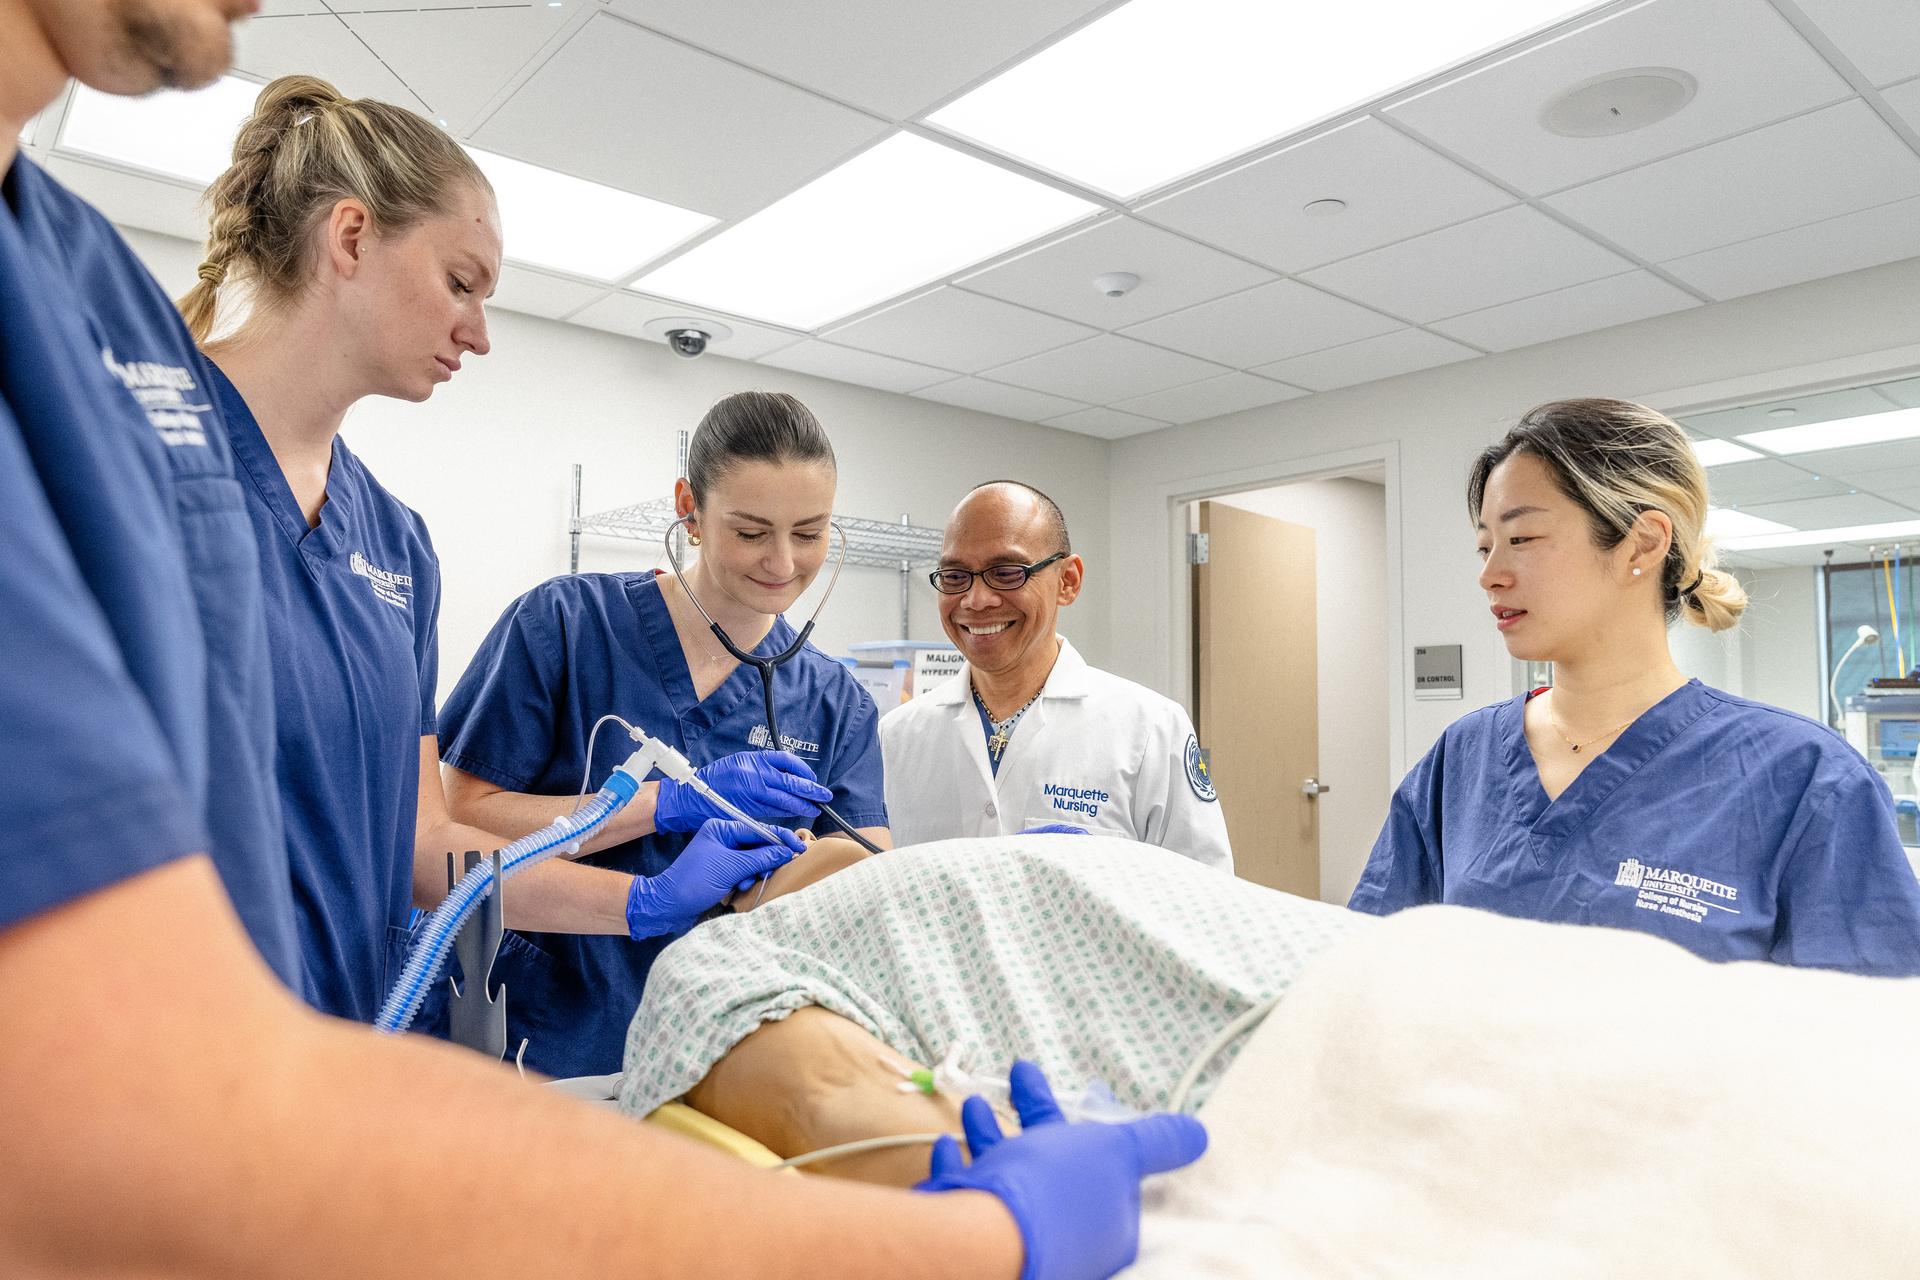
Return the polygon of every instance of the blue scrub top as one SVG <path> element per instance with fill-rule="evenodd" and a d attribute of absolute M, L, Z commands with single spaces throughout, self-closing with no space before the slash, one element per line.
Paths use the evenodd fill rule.
<path fill-rule="evenodd" d="M 282 981 L 298 988 L 299 961 L 272 769 L 273 715 L 256 555 L 202 358 L 166 295 L 104 219 L 22 156 L 6 174 L 0 224 L 0 732 L 10 771 L 0 791 L 0 927 L 54 907 L 186 854 L 208 852 L 254 944 Z"/>
<path fill-rule="evenodd" d="M 434 734 L 439 567 L 423 520 L 381 486 L 341 439 L 335 437 L 320 525 L 310 528 L 256 420 L 236 388 L 216 366 L 210 371 L 244 489 L 260 558 L 277 725 L 278 779 L 309 1004 L 326 1013 L 370 1023 L 405 961 L 412 894 L 420 736 Z"/>
<path fill-rule="evenodd" d="M 1480 710 L 1455 723 L 1401 785 L 1350 906 L 1379 915 L 1422 903 L 1447 902 L 1531 919 L 1633 928 L 1659 935 L 1713 960 L 1759 959 L 1885 975 L 1920 974 L 1920 887 L 1900 845 L 1890 793 L 1882 780 L 1846 742 L 1812 720 L 1710 689 L 1692 680 L 1641 716 L 1550 803 L 1524 737 L 1524 697 Z"/>
<path fill-rule="evenodd" d="M 511 791 L 550 795 L 578 793 L 590 727 L 601 715 L 616 714 L 675 747 L 697 766 L 766 744 L 762 684 L 757 671 L 742 664 L 704 701 L 697 701 L 673 621 L 652 574 L 579 574 L 550 580 L 518 599 L 495 625 L 441 711 L 444 761 Z M 623 937 L 509 932 L 503 942 L 493 977 L 507 988 L 510 1051 L 527 1039 L 527 1064 L 556 1077 L 607 1073 L 620 1069 L 626 1033 L 654 958 L 671 938 L 633 941 Z M 834 794 L 833 808 L 857 828 L 887 825 L 875 703 L 844 667 L 809 645 L 775 674 L 776 707 L 784 746 L 804 758 Z M 588 860 L 628 873 L 654 875 L 668 868 L 691 836 L 660 832 L 601 852 Z M 607 725 L 596 740 L 590 787 L 597 788 L 634 747 L 617 725 Z M 796 634 L 781 618 L 754 653 L 782 653 Z"/>

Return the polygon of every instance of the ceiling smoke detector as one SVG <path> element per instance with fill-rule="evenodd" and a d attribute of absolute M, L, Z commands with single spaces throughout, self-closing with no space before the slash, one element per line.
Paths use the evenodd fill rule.
<path fill-rule="evenodd" d="M 1302 213 L 1314 217 L 1331 217 L 1343 213 L 1347 207 L 1346 201 L 1338 198 L 1323 198 L 1311 201 L 1302 207 Z"/>
<path fill-rule="evenodd" d="M 1543 126 L 1550 132 L 1563 137 L 1586 138 L 1612 136 L 1643 129 L 1671 117 L 1687 105 L 1697 93 L 1697 82 L 1692 75 L 1674 68 L 1652 67 L 1613 72 L 1578 84 L 1551 101 L 1541 115 Z"/>
<path fill-rule="evenodd" d="M 1135 273 L 1120 271 L 1103 273 L 1094 277 L 1093 284 L 1098 291 L 1110 298 L 1118 298 L 1126 295 L 1139 285 L 1140 277 Z"/>

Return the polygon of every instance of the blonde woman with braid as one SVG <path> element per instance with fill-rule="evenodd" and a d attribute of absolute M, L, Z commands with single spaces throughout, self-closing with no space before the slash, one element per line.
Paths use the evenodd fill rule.
<path fill-rule="evenodd" d="M 215 367 L 213 377 L 259 547 L 277 724 L 277 770 L 308 1001 L 326 1013 L 371 1022 L 405 957 L 409 913 L 444 894 L 447 851 L 496 849 L 505 841 L 450 819 L 441 782 L 436 719 L 438 563 L 424 523 L 374 478 L 339 435 L 345 413 L 368 395 L 422 402 L 489 346 L 484 305 L 500 269 L 503 235 L 490 186 L 470 157 L 445 133 L 403 109 L 372 100 L 347 100 L 321 79 L 292 75 L 266 85 L 234 145 L 232 167 L 210 187 L 211 222 L 205 264 L 179 309 Z M 555 861 L 517 880 L 509 924 L 552 931 L 626 934 L 632 874 Z M 697 899 L 695 913 L 792 855 L 750 839 L 701 835 L 677 865 L 650 879 L 655 895 Z M 236 302 L 240 321 L 209 342 L 217 311 Z"/>
<path fill-rule="evenodd" d="M 1447 902 L 1543 920 L 1632 928 L 1660 935 L 1712 960 L 1755 959 L 1884 975 L 1920 974 L 1920 889 L 1902 851 L 1888 788 L 1859 755 L 1821 724 L 1687 680 L 1672 660 L 1666 630 L 1676 620 L 1719 632 L 1735 625 L 1747 602 L 1737 580 L 1717 568 L 1704 530 L 1707 482 L 1685 434 L 1664 415 L 1631 403 L 1591 398 L 1540 405 L 1476 461 L 1467 487 L 1491 618 L 1514 658 L 1554 663 L 1554 686 L 1474 713 L 1451 726 L 1400 787 L 1350 906 L 1380 915 L 1420 903 Z"/>

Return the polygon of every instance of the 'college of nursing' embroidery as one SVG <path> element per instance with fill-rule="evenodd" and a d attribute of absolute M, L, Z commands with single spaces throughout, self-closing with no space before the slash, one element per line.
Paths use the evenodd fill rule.
<path fill-rule="evenodd" d="M 414 579 L 409 575 L 391 573 L 372 565 L 359 551 L 351 553 L 349 564 L 353 573 L 367 579 L 375 595 L 382 600 L 401 609 L 407 609 Z"/>
<path fill-rule="evenodd" d="M 188 400 L 186 394 L 197 390 L 197 384 L 188 369 L 147 361 L 118 362 L 111 348 L 103 348 L 101 354 L 104 367 L 125 387 L 146 414 L 163 443 L 171 447 L 206 447 L 207 440 L 201 415 L 210 411 L 210 404 L 196 404 Z"/>
<path fill-rule="evenodd" d="M 798 755 L 819 757 L 820 753 L 819 743 L 795 738 L 783 733 L 780 738 L 780 748 Z M 771 737 L 767 728 L 762 724 L 754 727 L 748 734 L 748 745 L 758 749 L 767 749 L 771 743 Z"/>
<path fill-rule="evenodd" d="M 1738 889 L 1694 874 L 1646 865 L 1632 857 L 1619 863 L 1615 885 L 1636 889 L 1636 907 L 1701 923 L 1711 909 L 1739 915 L 1739 909 L 1731 904 L 1738 900 Z"/>

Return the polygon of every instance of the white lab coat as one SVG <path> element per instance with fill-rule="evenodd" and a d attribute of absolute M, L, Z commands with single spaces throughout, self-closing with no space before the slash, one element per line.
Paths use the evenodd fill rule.
<path fill-rule="evenodd" d="M 1067 823 L 1154 844 L 1231 872 L 1232 858 L 1224 819 L 1202 764 L 1191 721 L 1180 704 L 1138 684 L 1091 667 L 1063 637 L 1060 652 L 1039 697 L 1018 721 L 995 776 L 986 753 L 986 737 L 973 696 L 968 669 L 886 714 L 880 723 L 889 827 L 897 845 L 951 838 L 1011 834 L 1042 823 Z"/>

